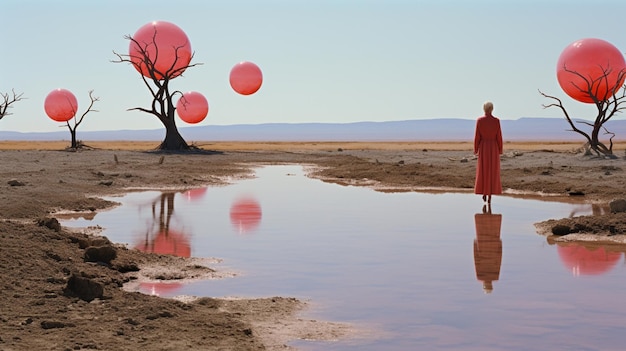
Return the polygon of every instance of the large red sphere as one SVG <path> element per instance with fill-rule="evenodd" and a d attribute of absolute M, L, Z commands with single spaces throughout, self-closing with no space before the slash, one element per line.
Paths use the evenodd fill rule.
<path fill-rule="evenodd" d="M 179 117 L 184 121 L 191 124 L 198 123 L 205 119 L 208 113 L 209 108 L 207 99 L 200 93 L 191 91 L 191 92 L 184 93 L 178 101 L 176 106 L 176 110 Z"/>
<path fill-rule="evenodd" d="M 44 110 L 50 119 L 60 122 L 66 122 L 75 116 L 78 108 L 77 100 L 73 93 L 65 89 L 55 89 L 48 94 L 44 102 Z"/>
<path fill-rule="evenodd" d="M 229 79 L 231 87 L 238 93 L 242 95 L 250 95 L 258 91 L 262 84 L 263 78 L 260 68 L 255 64 L 251 62 L 240 62 L 231 69 Z"/>
<path fill-rule="evenodd" d="M 626 66 L 623 54 L 615 46 L 601 39 L 587 38 L 573 42 L 565 48 L 558 59 L 557 68 L 557 77 L 559 84 L 566 94 L 578 101 L 586 103 L 593 103 L 592 94 L 600 101 L 607 100 L 624 85 L 624 73 Z"/>
<path fill-rule="evenodd" d="M 162 21 L 154 21 L 143 26 L 133 35 L 129 45 L 129 55 L 134 67 L 143 75 L 147 77 L 151 77 L 149 69 L 153 68 L 155 76 L 159 81 L 166 77 L 170 78 L 174 78 L 182 74 L 191 61 L 192 52 L 191 45 L 187 36 L 184 31 L 173 23 Z"/>
<path fill-rule="evenodd" d="M 262 217 L 262 212 L 260 204 L 254 198 L 242 198 L 233 203 L 230 210 L 230 217 L 232 225 L 241 233 L 246 233 L 255 230 L 258 226 Z"/>

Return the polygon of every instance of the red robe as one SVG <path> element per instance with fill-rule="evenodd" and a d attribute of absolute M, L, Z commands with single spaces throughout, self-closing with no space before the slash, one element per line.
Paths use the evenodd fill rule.
<path fill-rule="evenodd" d="M 489 195 L 502 193 L 502 189 L 500 173 L 500 156 L 503 152 L 503 144 L 500 123 L 499 119 L 493 116 L 482 116 L 477 119 L 474 141 L 474 153 L 478 155 L 478 159 L 476 171 L 475 187 L 474 190 L 475 194 Z"/>

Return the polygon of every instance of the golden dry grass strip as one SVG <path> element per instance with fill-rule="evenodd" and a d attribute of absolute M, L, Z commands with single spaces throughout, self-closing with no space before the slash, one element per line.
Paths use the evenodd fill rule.
<path fill-rule="evenodd" d="M 339 142 L 261 142 L 221 141 L 217 142 L 209 141 L 204 142 L 200 141 L 192 144 L 205 150 L 227 151 L 297 151 L 302 150 L 335 151 L 339 149 L 346 150 L 401 150 L 466 151 L 472 151 L 473 143 L 469 141 L 435 141 L 391 142 L 355 142 L 351 141 Z M 519 150 L 524 151 L 539 151 L 569 152 L 581 148 L 584 143 L 568 141 L 511 141 L 505 143 L 505 151 Z M 125 141 L 83 141 L 83 144 L 91 148 L 113 150 L 147 151 L 156 149 L 161 141 Z M 0 141 L 0 150 L 64 150 L 70 146 L 69 141 Z M 626 148 L 626 141 L 614 142 L 613 151 L 617 154 Z"/>

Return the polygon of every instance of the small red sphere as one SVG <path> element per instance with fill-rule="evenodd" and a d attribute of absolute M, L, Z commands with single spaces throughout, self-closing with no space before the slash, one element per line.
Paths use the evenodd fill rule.
<path fill-rule="evenodd" d="M 229 79 L 231 87 L 238 93 L 242 95 L 251 95 L 258 91 L 262 84 L 263 78 L 262 72 L 258 66 L 251 62 L 240 62 L 234 66 L 231 70 Z"/>
<path fill-rule="evenodd" d="M 208 115 L 209 108 L 207 99 L 200 93 L 191 91 L 183 94 L 176 104 L 176 112 L 181 119 L 187 123 L 193 124 L 201 122 Z"/>

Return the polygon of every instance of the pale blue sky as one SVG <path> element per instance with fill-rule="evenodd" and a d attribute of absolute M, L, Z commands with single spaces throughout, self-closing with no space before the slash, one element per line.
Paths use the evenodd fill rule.
<path fill-rule="evenodd" d="M 556 62 L 563 49 L 574 40 L 591 37 L 607 40 L 622 51 L 626 51 L 626 0 L 461 1 L 392 0 L 368 1 L 346 0 L 288 1 L 238 0 L 68 1 L 4 0 L 0 6 L 2 21 L 2 53 L 0 57 L 0 92 L 21 91 L 27 99 L 15 104 L 11 115 L 0 120 L 0 129 L 15 131 L 57 131 L 66 124 L 51 121 L 44 113 L 43 102 L 47 94 L 55 88 L 69 89 L 77 96 L 80 114 L 87 106 L 89 89 L 101 99 L 95 106 L 100 112 L 89 114 L 79 130 L 153 129 L 162 127 L 156 117 L 127 108 L 150 106 L 150 95 L 139 75 L 131 65 L 110 62 L 116 58 L 112 52 L 127 53 L 128 42 L 123 35 L 132 35 L 141 26 L 154 20 L 174 22 L 188 34 L 195 54 L 193 62 L 204 64 L 190 69 L 172 82 L 174 90 L 199 91 L 207 97 L 210 107 L 209 116 L 198 125 L 322 122 L 345 123 L 351 122 L 443 118 L 474 118 L 482 113 L 482 104 L 486 99 L 495 102 L 494 114 L 503 119 L 526 117 L 562 117 L 558 110 L 544 110 L 541 105 L 547 101 L 539 95 L 538 90 L 561 97 L 574 117 L 589 118 L 595 116 L 593 106 L 576 102 L 563 93 L 556 80 Z M 239 96 L 229 86 L 228 75 L 233 65 L 244 60 L 255 62 L 264 72 L 264 84 L 253 96 Z M 179 119 L 178 126 L 189 126 Z"/>

